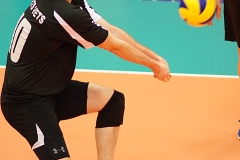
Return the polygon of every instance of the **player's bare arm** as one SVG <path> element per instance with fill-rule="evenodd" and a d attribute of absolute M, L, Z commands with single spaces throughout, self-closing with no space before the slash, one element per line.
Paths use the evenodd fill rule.
<path fill-rule="evenodd" d="M 221 4 L 221 0 L 216 0 L 216 10 L 215 14 L 217 19 L 220 20 L 221 16 L 221 11 L 222 7 Z M 213 22 L 211 21 L 207 24 L 210 26 L 214 25 L 213 24 Z"/>
<path fill-rule="evenodd" d="M 167 61 L 163 58 L 146 47 L 142 45 L 137 42 L 128 34 L 123 30 L 115 26 L 114 26 L 106 21 L 105 19 L 101 18 L 96 23 L 108 29 L 115 37 L 125 41 L 129 43 L 136 48 L 149 57 L 155 60 L 165 64 L 168 65 Z"/>
<path fill-rule="evenodd" d="M 221 4 L 221 0 L 216 0 L 216 6 L 217 4 L 216 11 L 216 16 L 219 21 L 221 16 L 221 11 L 222 7 Z"/>
<path fill-rule="evenodd" d="M 134 47 L 130 44 L 125 41 L 119 39 L 114 36 L 113 35 L 110 31 L 106 40 L 101 44 L 97 46 L 111 52 L 123 59 L 131 62 L 139 64 L 145 66 L 149 68 L 153 71 L 155 77 L 159 80 L 165 81 L 165 82 L 169 81 L 170 77 L 170 73 L 168 65 L 164 64 L 165 63 L 160 63 L 157 61 L 149 57 Z"/>

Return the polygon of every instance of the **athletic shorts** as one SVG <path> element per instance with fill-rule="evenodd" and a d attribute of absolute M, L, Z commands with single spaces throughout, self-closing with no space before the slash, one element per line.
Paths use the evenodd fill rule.
<path fill-rule="evenodd" d="M 240 47 L 240 0 L 224 0 L 224 11 L 225 35 L 225 39 L 226 41 L 230 41 L 237 42 L 238 46 L 239 49 Z"/>
<path fill-rule="evenodd" d="M 41 160 L 54 160 L 66 157 L 70 157 L 68 151 L 67 147 L 65 143 L 63 135 L 59 125 L 59 121 L 76 117 L 87 113 L 86 105 L 87 101 L 87 93 L 88 83 L 76 81 L 71 81 L 65 89 L 61 93 L 47 96 L 36 96 L 24 94 L 10 93 L 5 92 L 7 91 L 2 91 L 1 100 L 1 106 L 3 114 L 8 123 L 22 135 L 29 143 L 37 156 Z"/>

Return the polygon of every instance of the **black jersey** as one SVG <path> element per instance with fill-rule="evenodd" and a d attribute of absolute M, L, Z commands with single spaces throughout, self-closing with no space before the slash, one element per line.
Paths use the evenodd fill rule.
<path fill-rule="evenodd" d="M 3 87 L 3 91 L 40 95 L 48 95 L 60 92 L 70 81 L 74 72 L 76 61 L 77 48 L 80 46 L 85 49 L 101 44 L 106 38 L 108 34 L 107 30 L 96 24 L 90 16 L 86 9 L 86 0 L 73 0 L 72 5 L 64 0 L 33 0 L 19 20 L 15 29 L 11 43 L 7 59 L 5 77 Z"/>

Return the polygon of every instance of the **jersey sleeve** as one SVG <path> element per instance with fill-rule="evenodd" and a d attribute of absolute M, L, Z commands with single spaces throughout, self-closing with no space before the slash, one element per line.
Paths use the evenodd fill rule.
<path fill-rule="evenodd" d="M 95 22 L 99 20 L 101 17 L 95 10 L 95 9 L 88 4 L 87 0 L 72 0 L 72 3 L 76 5 L 81 7 L 82 9 L 88 13 Z"/>
<path fill-rule="evenodd" d="M 56 31 L 55 37 L 56 36 L 61 39 L 69 42 L 77 44 L 87 49 L 100 44 L 105 41 L 108 35 L 108 30 L 95 23 L 91 17 L 88 12 L 84 11 L 81 7 L 77 6 L 73 6 L 75 7 L 65 7 L 67 8 L 63 12 L 60 8 L 56 8 L 54 11 L 54 17 L 59 25 L 65 30 L 62 33 L 60 29 L 59 32 Z"/>

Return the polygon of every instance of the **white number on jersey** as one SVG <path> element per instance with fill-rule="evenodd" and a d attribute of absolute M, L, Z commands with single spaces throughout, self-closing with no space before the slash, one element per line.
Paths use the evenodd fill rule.
<path fill-rule="evenodd" d="M 23 18 L 17 25 L 17 27 L 15 29 L 14 34 L 12 38 L 11 44 L 9 52 L 10 52 L 10 57 L 13 62 L 17 63 L 20 58 L 22 51 L 29 34 L 31 30 L 31 25 L 27 19 L 25 18 Z"/>

